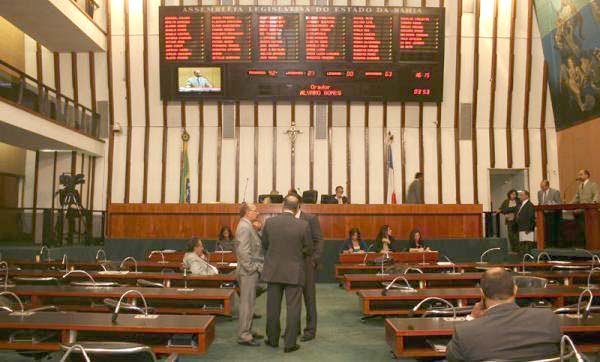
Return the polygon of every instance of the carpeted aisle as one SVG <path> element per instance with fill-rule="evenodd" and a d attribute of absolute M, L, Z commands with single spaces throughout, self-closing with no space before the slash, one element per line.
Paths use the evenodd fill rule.
<path fill-rule="evenodd" d="M 258 347 L 247 347 L 241 346 L 236 343 L 237 320 L 229 321 L 219 320 L 216 327 L 216 339 L 202 360 L 219 361 L 365 361 L 391 361 L 391 355 L 384 338 L 383 320 L 370 321 L 364 324 L 359 321 L 361 315 L 359 310 L 358 297 L 354 294 L 346 292 L 335 284 L 317 284 L 318 312 L 318 324 L 317 339 L 304 343 L 300 342 L 301 349 L 290 354 L 284 354 L 282 344 L 278 350 L 262 345 Z M 266 293 L 257 300 L 257 312 L 264 317 L 255 321 L 255 330 L 265 335 L 266 301 Z M 198 358 L 184 357 L 181 361 L 194 361 Z M 282 329 L 286 317 L 282 316 Z"/>

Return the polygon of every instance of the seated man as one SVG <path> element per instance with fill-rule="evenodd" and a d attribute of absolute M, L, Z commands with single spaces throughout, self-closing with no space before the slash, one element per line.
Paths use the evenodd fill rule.
<path fill-rule="evenodd" d="M 192 274 L 197 275 L 213 275 L 218 274 L 218 269 L 209 263 L 206 258 L 202 241 L 200 239 L 193 237 L 190 241 L 188 245 L 187 251 L 184 256 L 183 260 L 183 264 L 184 268 L 190 270 Z"/>
<path fill-rule="evenodd" d="M 560 340 L 562 335 L 558 319 L 550 309 L 536 308 L 521 308 L 515 304 L 515 297 L 517 290 L 511 273 L 501 268 L 492 268 L 484 273 L 480 283 L 482 292 L 482 301 L 476 304 L 472 315 L 475 319 L 471 321 L 457 324 L 452 339 L 448 345 L 446 358 L 450 361 L 472 361 L 505 360 L 521 361 L 558 356 Z"/>

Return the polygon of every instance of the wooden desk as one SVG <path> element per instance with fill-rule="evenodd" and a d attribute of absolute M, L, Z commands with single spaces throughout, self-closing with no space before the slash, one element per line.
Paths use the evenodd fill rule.
<path fill-rule="evenodd" d="M 342 281 L 345 274 L 375 274 L 381 271 L 381 266 L 373 266 L 360 264 L 335 264 L 335 276 L 337 280 Z M 468 262 L 466 263 L 456 263 L 454 266 L 457 272 L 474 272 L 479 271 L 483 268 L 500 267 L 509 268 L 516 272 L 521 269 L 522 263 L 499 263 L 479 264 L 475 262 Z M 556 266 L 578 266 L 591 268 L 591 261 L 583 261 L 579 262 L 572 262 L 559 264 L 550 262 L 526 263 L 526 270 L 549 270 Z M 423 265 L 417 263 L 401 264 L 395 264 L 395 267 L 400 268 L 413 267 L 418 268 L 427 273 L 434 272 L 450 271 L 452 268 L 452 264 L 442 263 L 431 263 Z"/>
<path fill-rule="evenodd" d="M 377 275 L 378 274 L 346 274 L 343 279 L 343 285 L 346 291 L 352 291 L 383 288 L 382 282 L 390 282 L 399 275 L 403 276 L 416 288 L 475 287 L 479 283 L 483 273 L 481 272 L 469 272 L 456 274 L 444 273 L 427 273 L 421 274 L 417 273 Z M 553 281 L 559 282 L 566 286 L 575 285 L 586 285 L 589 272 L 582 271 L 549 271 L 539 270 L 516 275 L 541 277 Z M 591 275 L 593 281 L 600 281 L 600 273 L 595 273 Z M 405 283 L 400 279 L 399 284 Z"/>
<path fill-rule="evenodd" d="M 430 263 L 436 263 L 438 260 L 438 251 L 432 251 L 430 252 L 392 252 L 388 254 L 391 259 L 392 257 L 396 263 L 419 263 L 423 262 Z M 370 252 L 366 254 L 364 253 L 340 254 L 339 257 L 339 264 L 357 264 L 361 263 L 365 260 L 365 256 L 367 257 L 366 261 L 372 261 L 378 258 L 384 257 L 385 253 L 378 253 Z"/>
<path fill-rule="evenodd" d="M 155 308 L 157 314 L 206 314 L 231 316 L 234 290 L 227 288 L 220 289 L 214 288 L 196 288 L 186 291 L 175 288 L 146 288 L 136 287 L 135 289 L 143 294 L 149 306 Z M 35 307 L 46 305 L 54 305 L 63 310 L 94 312 L 108 312 L 107 308 L 101 301 L 106 298 L 118 299 L 124 293 L 133 288 L 127 287 L 110 287 L 94 288 L 74 286 L 18 286 L 7 289 L 22 297 L 28 297 L 30 306 Z M 137 294 L 131 294 L 126 297 L 128 302 L 143 306 L 142 302 Z"/>
<path fill-rule="evenodd" d="M 230 263 L 237 263 L 237 255 L 233 252 L 225 252 L 215 251 L 217 252 L 208 253 L 208 261 L 213 264 Z M 178 252 L 163 253 L 165 261 L 182 264 L 182 263 L 185 252 L 177 251 Z M 159 253 L 155 253 L 150 256 L 150 251 L 147 256 L 148 260 L 152 262 L 162 262 L 162 255 Z"/>
<path fill-rule="evenodd" d="M 544 250 L 546 241 L 545 228 L 545 224 L 544 211 L 557 211 L 568 210 L 573 211 L 578 210 L 582 212 L 585 220 L 585 225 L 586 249 L 591 250 L 596 250 L 600 249 L 600 204 L 563 204 L 561 205 L 549 205 L 535 206 L 536 212 L 536 231 L 537 250 Z"/>
<path fill-rule="evenodd" d="M 161 315 L 154 319 L 138 319 L 135 315 L 127 314 L 119 315 L 117 323 L 113 324 L 110 313 L 45 312 L 38 312 L 30 316 L 14 316 L 4 312 L 0 314 L 0 349 L 13 350 L 59 350 L 62 344 L 93 340 L 97 334 L 101 334 L 103 341 L 134 341 L 148 345 L 148 341 L 143 338 L 149 335 L 151 342 L 150 346 L 155 353 L 165 353 L 192 354 L 197 355 L 205 353 L 215 337 L 215 316 L 197 316 Z M 9 342 L 7 338 L 8 333 L 17 330 L 45 330 L 58 331 L 58 338 L 52 341 L 43 343 Z M 193 334 L 197 344 L 196 348 L 188 347 L 167 347 L 167 342 L 172 334 Z"/>
<path fill-rule="evenodd" d="M 301 207 L 305 212 L 315 214 L 319 216 L 324 239 L 343 240 L 347 238 L 348 232 L 352 227 L 359 227 L 364 238 L 375 238 L 381 225 L 386 224 L 391 225 L 397 235 L 408 235 L 413 228 L 418 226 L 428 240 L 447 238 L 479 238 L 483 237 L 482 220 L 483 205 L 432 205 L 325 205 L 321 204 L 313 205 L 306 204 Z M 217 239 L 221 226 L 230 226 L 233 230 L 239 221 L 240 204 L 118 204 L 114 203 L 109 205 L 107 214 L 108 238 L 182 238 L 197 236 L 203 239 Z M 281 213 L 281 204 L 262 204 L 257 207 L 263 219 Z"/>
<path fill-rule="evenodd" d="M 405 292 L 398 290 L 389 290 L 387 295 L 382 295 L 382 290 L 361 290 L 357 292 L 362 311 L 365 316 L 372 315 L 407 315 L 415 305 L 422 300 L 429 297 L 438 297 L 451 301 L 455 301 L 455 305 L 462 306 L 472 305 L 481 299 L 481 292 L 479 288 L 437 288 L 435 289 L 419 289 L 413 292 Z M 534 288 L 523 288 L 518 290 L 517 295 L 517 299 L 526 299 L 543 298 L 551 301 L 553 306 L 557 308 L 565 305 L 565 298 L 577 298 L 582 291 L 582 288 L 571 286 L 562 286 L 560 287 Z"/>
<path fill-rule="evenodd" d="M 441 357 L 445 356 L 445 352 L 436 352 L 426 342 L 426 338 L 444 337 L 451 338 L 456 323 L 469 323 L 465 321 L 459 322 L 447 321 L 442 318 L 388 318 L 385 322 L 385 330 L 386 340 L 396 358 L 410 358 Z M 562 332 L 569 335 L 574 341 L 580 352 L 598 352 L 600 348 L 600 316 L 596 315 L 584 320 L 570 318 L 564 315 L 558 315 Z"/>
<path fill-rule="evenodd" d="M 152 281 L 162 283 L 167 287 L 183 287 L 187 278 L 188 286 L 198 287 L 219 288 L 224 283 L 231 283 L 237 280 L 234 273 L 202 276 L 204 275 L 193 275 L 189 274 L 184 277 L 183 273 L 178 273 L 136 272 L 125 272 L 121 273 L 96 271 L 89 274 L 97 281 L 113 281 L 121 284 L 136 285 L 137 279 L 143 279 Z M 60 279 L 65 274 L 64 271 L 59 271 L 51 270 L 47 271 L 39 270 L 28 270 L 12 271 L 9 271 L 9 277 L 14 277 L 18 276 L 25 277 L 53 277 Z M 66 278 L 65 282 L 76 280 L 90 280 L 87 276 L 80 273 L 75 273 L 70 275 Z"/>
<path fill-rule="evenodd" d="M 6 260 L 10 266 L 20 267 L 24 269 L 51 269 L 64 270 L 65 267 L 60 260 L 46 260 L 38 262 L 31 260 Z M 153 261 L 137 261 L 138 271 L 159 272 L 165 269 L 181 270 L 182 261 L 168 261 L 164 263 L 160 262 L 160 258 L 155 262 L 153 257 Z M 98 271 L 103 270 L 100 264 L 109 264 L 118 269 L 122 261 L 107 260 L 105 261 L 95 262 L 77 261 L 71 262 L 67 261 L 67 266 L 88 271 Z M 235 266 L 229 264 L 227 260 L 223 263 L 218 259 L 210 263 L 222 272 L 229 272 L 235 270 Z M 134 271 L 134 262 L 128 261 L 123 265 Z"/>

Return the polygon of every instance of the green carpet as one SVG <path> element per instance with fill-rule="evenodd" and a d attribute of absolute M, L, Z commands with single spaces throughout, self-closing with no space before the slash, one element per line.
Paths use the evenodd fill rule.
<path fill-rule="evenodd" d="M 209 349 L 208 353 L 200 359 L 214 361 L 317 361 L 325 359 L 329 361 L 379 361 L 391 359 L 390 351 L 385 341 L 383 320 L 374 320 L 367 323 L 361 323 L 359 319 L 361 315 L 357 296 L 353 293 L 346 292 L 335 284 L 317 284 L 318 321 L 317 338 L 312 341 L 304 343 L 300 342 L 301 347 L 298 351 L 288 354 L 283 353 L 283 341 L 278 349 L 273 349 L 262 344 L 258 347 L 245 347 L 237 344 L 237 320 L 229 321 L 219 320 L 216 327 L 216 339 Z M 257 300 L 257 313 L 261 314 L 263 318 L 255 320 L 254 330 L 265 335 L 266 315 L 266 293 Z M 194 361 L 198 358 L 184 357 L 181 361 Z M 282 329 L 285 325 L 285 316 L 282 314 Z"/>

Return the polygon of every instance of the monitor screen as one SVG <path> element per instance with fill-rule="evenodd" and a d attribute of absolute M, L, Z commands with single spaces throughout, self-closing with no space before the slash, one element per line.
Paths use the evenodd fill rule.
<path fill-rule="evenodd" d="M 221 92 L 221 67 L 178 67 L 178 80 L 179 92 L 184 93 L 216 93 Z"/>

